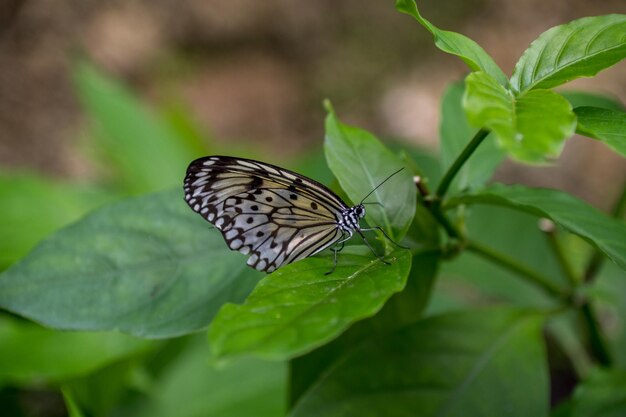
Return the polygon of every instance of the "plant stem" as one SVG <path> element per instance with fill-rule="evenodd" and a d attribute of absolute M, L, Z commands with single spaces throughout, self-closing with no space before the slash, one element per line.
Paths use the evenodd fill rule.
<path fill-rule="evenodd" d="M 540 219 L 540 228 L 544 233 L 552 250 L 563 273 L 568 280 L 571 288 L 576 288 L 579 282 L 579 280 L 572 266 L 566 256 L 556 234 L 556 229 L 554 223 L 548 219 Z"/>
<path fill-rule="evenodd" d="M 440 183 L 436 191 L 436 196 L 440 199 L 445 195 L 450 185 L 460 169 L 489 133 L 489 131 L 485 129 L 480 129 L 463 150 L 446 173 Z"/>
<path fill-rule="evenodd" d="M 603 336 L 599 322 L 592 307 L 590 302 L 586 301 L 580 308 L 584 320 L 587 326 L 591 351 L 601 365 L 609 367 L 612 362 L 605 338 Z"/>
<path fill-rule="evenodd" d="M 458 239 L 462 238 L 461 234 L 456 228 L 450 221 L 441 208 L 441 202 L 438 200 L 432 202 L 431 209 L 431 213 L 439 223 L 445 230 L 449 237 Z"/>
<path fill-rule="evenodd" d="M 466 248 L 471 251 L 499 265 L 504 267 L 514 273 L 525 279 L 529 282 L 534 284 L 543 290 L 548 294 L 563 299 L 568 298 L 569 294 L 564 290 L 554 284 L 547 278 L 535 271 L 504 254 L 498 252 L 493 249 L 476 242 L 471 241 L 467 243 Z"/>

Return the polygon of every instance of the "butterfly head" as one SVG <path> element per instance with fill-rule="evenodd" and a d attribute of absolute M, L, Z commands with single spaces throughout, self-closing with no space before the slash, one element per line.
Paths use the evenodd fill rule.
<path fill-rule="evenodd" d="M 363 204 L 359 204 L 354 207 L 353 206 L 353 211 L 357 218 L 363 218 L 365 215 L 365 208 Z"/>

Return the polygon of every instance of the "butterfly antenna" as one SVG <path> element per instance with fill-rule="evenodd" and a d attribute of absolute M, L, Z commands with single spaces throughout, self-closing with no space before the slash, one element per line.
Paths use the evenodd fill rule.
<path fill-rule="evenodd" d="M 366 199 L 375 191 L 387 181 L 395 175 L 397 174 L 405 168 L 400 168 L 400 169 L 396 171 L 390 175 L 384 180 L 379 184 L 362 199 L 360 204 L 363 204 L 364 200 Z"/>

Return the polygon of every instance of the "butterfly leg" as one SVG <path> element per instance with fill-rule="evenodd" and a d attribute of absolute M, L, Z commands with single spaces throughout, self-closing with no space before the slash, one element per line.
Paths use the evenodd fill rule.
<path fill-rule="evenodd" d="M 337 264 L 337 257 L 338 253 L 342 250 L 344 246 L 344 242 L 343 241 L 339 243 L 340 247 L 331 248 L 331 251 L 332 249 L 334 255 L 333 260 L 333 266 L 330 270 L 325 273 L 325 275 L 329 275 L 333 273 L 336 268 Z"/>
<path fill-rule="evenodd" d="M 381 227 L 377 226 L 376 227 L 368 228 L 364 228 L 360 229 L 363 231 L 368 231 L 377 230 L 381 232 L 389 241 L 398 247 L 406 249 L 411 249 L 409 248 L 399 244 L 389 237 L 387 234 Z"/>
<path fill-rule="evenodd" d="M 363 240 L 366 245 L 377 258 L 382 262 L 387 265 L 390 265 L 390 263 L 386 261 L 385 261 L 384 257 L 377 254 L 376 252 L 367 240 L 365 236 L 361 231 L 366 229 L 359 229 L 361 230 L 357 230 L 357 231 Z"/>
<path fill-rule="evenodd" d="M 330 248 L 333 252 L 334 256 L 333 261 L 333 266 L 330 271 L 326 272 L 325 275 L 329 275 L 335 271 L 337 264 L 337 258 L 338 252 L 339 252 L 344 248 L 345 242 L 346 241 L 351 238 L 352 234 L 353 233 L 348 233 L 342 230 L 342 235 L 340 240 L 335 243 L 334 247 Z"/>

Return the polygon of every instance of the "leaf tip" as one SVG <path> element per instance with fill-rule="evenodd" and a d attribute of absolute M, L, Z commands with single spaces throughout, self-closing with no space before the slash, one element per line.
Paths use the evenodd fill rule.
<path fill-rule="evenodd" d="M 335 112 L 331 101 L 327 98 L 323 100 L 323 106 L 329 115 L 335 115 Z"/>
<path fill-rule="evenodd" d="M 397 11 L 408 14 L 414 14 L 417 8 L 414 1 L 412 0 L 396 0 L 395 7 Z"/>

